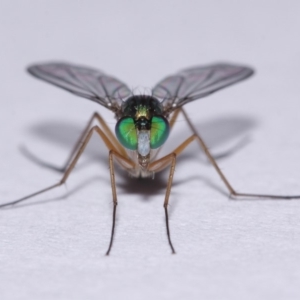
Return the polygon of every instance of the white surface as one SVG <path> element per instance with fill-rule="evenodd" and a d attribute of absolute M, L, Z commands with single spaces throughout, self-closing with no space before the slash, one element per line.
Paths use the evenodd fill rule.
<path fill-rule="evenodd" d="M 151 87 L 164 76 L 185 67 L 217 61 L 228 61 L 252 65 L 257 71 L 257 76 L 186 107 L 191 118 L 210 146 L 213 153 L 223 153 L 247 137 L 248 143 L 227 157 L 219 160 L 219 164 L 234 187 L 240 191 L 286 194 L 299 194 L 300 144 L 299 126 L 300 90 L 299 80 L 300 28 L 299 1 L 20 1 L 3 1 L 0 5 L 0 87 L 1 93 L 0 202 L 5 203 L 59 181 L 61 175 L 38 166 L 23 155 L 18 146 L 25 146 L 35 155 L 57 165 L 62 164 L 81 130 L 94 110 L 98 110 L 114 126 L 112 114 L 101 107 L 34 79 L 25 73 L 24 68 L 31 63 L 50 60 L 65 60 L 101 69 L 122 79 L 132 87 Z M 171 197 L 170 218 L 171 232 L 177 255 L 171 255 L 165 232 L 163 202 L 167 173 L 145 182 L 133 180 L 121 173 L 117 175 L 119 201 L 116 234 L 111 257 L 104 256 L 109 241 L 112 207 L 106 148 L 95 138 L 66 186 L 12 208 L 0 211 L 0 299 L 192 299 L 300 299 L 300 201 L 230 201 L 223 183 L 194 144 L 178 162 Z M 181 118 L 169 143 L 170 150 L 189 133 Z"/>

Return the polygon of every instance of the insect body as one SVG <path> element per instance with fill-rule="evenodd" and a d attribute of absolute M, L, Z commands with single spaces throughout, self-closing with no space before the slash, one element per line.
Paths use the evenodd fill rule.
<path fill-rule="evenodd" d="M 122 104 L 122 116 L 118 121 L 116 125 L 115 132 L 118 139 L 122 146 L 129 150 L 128 154 L 135 163 L 136 168 L 128 170 L 133 177 L 146 177 L 153 176 L 153 172 L 149 168 L 149 164 L 153 157 L 155 152 L 154 150 L 160 148 L 167 139 L 170 132 L 168 120 L 163 115 L 163 108 L 160 102 L 152 96 L 142 95 L 137 96 L 132 96 Z M 136 151 L 130 154 L 130 150 Z"/>
<path fill-rule="evenodd" d="M 100 71 L 85 67 L 78 66 L 66 63 L 47 63 L 34 65 L 28 68 L 29 73 L 38 78 L 58 86 L 76 95 L 95 101 L 113 112 L 117 120 L 114 135 L 98 112 L 93 115 L 75 146 L 62 170 L 64 174 L 60 182 L 17 200 L 0 205 L 2 207 L 18 203 L 59 186 L 65 183 L 89 141 L 93 133 L 97 133 L 101 138 L 109 150 L 109 162 L 112 193 L 114 206 L 111 236 L 109 245 L 106 255 L 110 253 L 113 241 L 116 217 L 117 198 L 114 167 L 114 160 L 118 163 L 134 177 L 148 177 L 170 166 L 170 171 L 165 195 L 164 206 L 166 221 L 167 236 L 172 253 L 176 253 L 171 241 L 168 217 L 168 206 L 177 157 L 191 142 L 197 141 L 226 186 L 231 196 L 236 197 L 242 197 L 284 199 L 300 198 L 300 196 L 284 196 L 243 193 L 236 192 L 220 169 L 203 140 L 189 119 L 182 106 L 192 101 L 206 96 L 218 90 L 247 78 L 253 74 L 253 70 L 248 67 L 224 63 L 214 64 L 186 69 L 163 79 L 153 88 L 151 95 L 133 95 L 128 87 L 121 81 Z M 191 136 L 178 145 L 170 154 L 157 159 L 157 155 L 161 146 L 165 143 L 180 112 L 182 114 L 192 132 Z M 91 127 L 94 120 L 99 121 L 99 125 Z"/>

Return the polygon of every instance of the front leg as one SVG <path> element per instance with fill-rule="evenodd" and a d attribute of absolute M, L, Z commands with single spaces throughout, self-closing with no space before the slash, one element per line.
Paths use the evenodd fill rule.
<path fill-rule="evenodd" d="M 196 139 L 196 135 L 193 135 L 176 148 L 173 152 L 149 164 L 148 170 L 153 172 L 157 172 L 162 170 L 170 165 L 170 170 L 167 187 L 165 196 L 164 205 L 165 214 L 166 226 L 168 241 L 171 248 L 172 253 L 174 254 L 176 253 L 171 240 L 170 231 L 169 221 L 168 210 L 169 199 L 172 185 L 175 169 L 176 163 L 176 158 L 190 143 Z"/>

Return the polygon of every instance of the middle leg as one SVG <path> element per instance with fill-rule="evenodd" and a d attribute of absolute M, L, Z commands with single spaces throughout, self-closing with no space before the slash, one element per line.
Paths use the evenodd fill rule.
<path fill-rule="evenodd" d="M 220 168 L 216 162 L 216 161 L 210 152 L 209 149 L 204 141 L 198 133 L 196 129 L 188 117 L 184 109 L 182 108 L 181 107 L 181 111 L 188 125 L 194 134 L 194 135 L 198 141 L 200 146 L 204 152 L 208 159 L 215 169 L 229 191 L 231 197 L 236 198 L 258 198 L 279 199 L 300 199 L 300 195 L 290 195 L 284 196 L 268 194 L 258 194 L 250 193 L 236 192 L 236 191 L 229 182 Z"/>

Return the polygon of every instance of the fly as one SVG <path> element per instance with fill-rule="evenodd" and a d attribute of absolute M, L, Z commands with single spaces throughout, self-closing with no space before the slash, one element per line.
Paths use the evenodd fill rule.
<path fill-rule="evenodd" d="M 153 177 L 155 172 L 159 172 L 168 167 L 170 168 L 163 208 L 164 206 L 167 237 L 172 253 L 175 253 L 170 234 L 168 211 L 168 207 L 177 156 L 181 154 L 191 142 L 197 141 L 201 148 L 227 188 L 231 197 L 269 198 L 274 199 L 291 199 L 300 198 L 300 195 L 290 196 L 285 196 L 262 194 L 240 193 L 235 191 L 215 161 L 204 141 L 196 130 L 183 108 L 185 104 L 209 95 L 221 89 L 250 77 L 255 72 L 250 67 L 224 63 L 219 63 L 189 68 L 169 76 L 157 83 L 152 90 L 151 95 L 133 95 L 129 87 L 119 80 L 98 70 L 66 63 L 51 63 L 37 64 L 29 67 L 28 72 L 32 75 L 66 90 L 78 96 L 89 99 L 105 107 L 113 112 L 117 121 L 114 134 L 99 113 L 94 113 L 72 151 L 63 169 L 64 174 L 59 182 L 20 199 L 0 205 L 2 207 L 16 204 L 55 188 L 65 183 L 87 145 L 91 137 L 95 132 L 101 138 L 108 150 L 110 175 L 113 203 L 112 227 L 109 245 L 106 255 L 110 253 L 113 243 L 116 219 L 117 197 L 115 179 L 114 162 L 116 162 L 133 177 Z M 176 149 L 164 157 L 157 159 L 157 155 L 159 150 L 167 140 L 170 132 L 179 114 L 182 114 L 193 134 L 181 142 Z M 91 126 L 94 120 L 98 121 L 99 125 Z"/>

